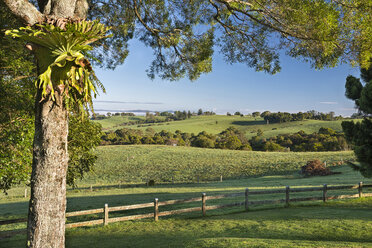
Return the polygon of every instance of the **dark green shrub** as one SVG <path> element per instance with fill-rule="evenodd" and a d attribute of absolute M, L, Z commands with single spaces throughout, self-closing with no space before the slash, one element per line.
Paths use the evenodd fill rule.
<path fill-rule="evenodd" d="M 151 180 L 153 179 L 149 180 L 147 185 L 150 186 L 155 186 L 155 180 Z"/>

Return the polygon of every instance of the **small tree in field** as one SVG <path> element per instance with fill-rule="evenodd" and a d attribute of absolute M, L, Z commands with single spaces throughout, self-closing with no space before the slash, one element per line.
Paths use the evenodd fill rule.
<path fill-rule="evenodd" d="M 253 112 L 252 115 L 254 117 L 259 117 L 260 116 L 260 112 Z"/>

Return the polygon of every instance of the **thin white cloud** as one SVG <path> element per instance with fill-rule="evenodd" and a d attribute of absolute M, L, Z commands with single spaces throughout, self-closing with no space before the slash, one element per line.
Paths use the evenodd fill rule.
<path fill-rule="evenodd" d="M 321 104 L 334 105 L 338 104 L 338 102 L 326 101 L 322 102 L 319 103 Z"/>
<path fill-rule="evenodd" d="M 133 102 L 117 101 L 113 101 L 99 100 L 95 100 L 92 102 L 97 103 L 110 103 L 117 104 L 115 103 L 124 104 L 148 104 L 152 105 L 163 104 L 162 102 Z"/>

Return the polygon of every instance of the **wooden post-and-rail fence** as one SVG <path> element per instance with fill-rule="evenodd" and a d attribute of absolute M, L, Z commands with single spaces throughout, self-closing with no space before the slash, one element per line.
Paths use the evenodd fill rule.
<path fill-rule="evenodd" d="M 339 199 L 363 197 L 368 197 L 372 196 L 372 193 L 363 194 L 363 188 L 368 188 L 372 187 L 372 184 L 365 185 L 361 182 L 356 185 L 328 186 L 325 184 L 320 187 L 291 188 L 287 186 L 283 189 L 265 190 L 251 191 L 247 188 L 244 192 L 233 193 L 210 196 L 203 192 L 200 197 L 185 199 L 160 201 L 156 197 L 153 202 L 131 205 L 110 207 L 106 204 L 101 208 L 96 209 L 71 212 L 66 212 L 66 217 L 70 217 L 94 214 L 103 213 L 103 219 L 99 219 L 87 221 L 66 224 L 66 228 L 71 228 L 85 226 L 89 226 L 101 224 L 106 225 L 110 223 L 131 220 L 147 218 L 154 218 L 155 221 L 158 221 L 159 217 L 191 212 L 200 211 L 205 217 L 207 210 L 211 210 L 239 206 L 244 206 L 248 212 L 250 206 L 258 205 L 275 204 L 283 203 L 287 206 L 289 206 L 290 202 L 311 201 L 320 200 L 324 202 L 331 199 Z M 119 211 L 147 208 L 152 208 L 154 209 L 153 213 L 141 214 L 109 218 L 109 213 Z M 192 202 L 201 202 L 201 206 L 167 211 L 160 211 L 158 207 L 169 205 L 190 203 Z M 207 205 L 207 200 L 213 200 L 237 197 L 241 197 L 245 197 L 244 201 L 217 205 Z M 263 195 L 266 194 L 285 194 L 285 199 L 267 200 L 257 200 L 253 201 L 250 199 L 252 195 Z M 359 193 L 348 195 L 338 195 L 328 196 L 328 191 L 335 190 L 349 190 L 352 189 L 357 189 Z M 311 191 L 322 191 L 322 196 L 300 197 L 291 197 L 291 193 L 306 192 L 310 192 Z M 26 219 L 0 220 L 0 226 L 15 223 L 26 222 Z M 25 229 L 13 231 L 0 232 L 0 237 L 8 237 L 26 230 Z"/>

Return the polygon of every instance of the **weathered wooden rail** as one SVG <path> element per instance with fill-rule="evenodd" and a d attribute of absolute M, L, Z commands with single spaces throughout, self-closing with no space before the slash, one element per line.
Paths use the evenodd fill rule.
<path fill-rule="evenodd" d="M 248 211 L 250 206 L 258 205 L 279 204 L 284 203 L 287 207 L 291 202 L 310 201 L 315 201 L 320 200 L 324 202 L 333 199 L 339 199 L 363 197 L 371 197 L 372 193 L 363 193 L 363 188 L 372 188 L 372 184 L 364 185 L 361 181 L 358 185 L 329 186 L 325 184 L 320 187 L 312 187 L 292 188 L 287 186 L 283 189 L 250 191 L 248 188 L 243 192 L 208 196 L 204 193 L 199 197 L 186 199 L 159 201 L 156 197 L 153 202 L 131 205 L 110 207 L 106 203 L 103 208 L 70 212 L 66 212 L 66 218 L 70 217 L 103 213 L 103 218 L 92 220 L 66 224 L 66 228 L 72 228 L 76 227 L 97 225 L 101 224 L 106 225 L 110 223 L 147 218 L 154 218 L 155 221 L 158 221 L 159 217 L 200 211 L 204 217 L 207 211 L 217 209 L 242 206 Z M 153 213 L 149 213 L 123 216 L 119 217 L 109 217 L 109 213 L 128 210 L 142 209 L 144 208 L 153 208 Z M 201 202 L 201 207 L 193 207 L 174 210 L 163 211 L 159 211 L 160 206 L 190 203 Z M 207 200 L 215 200 L 227 198 L 244 197 L 244 201 L 217 205 L 207 205 Z M 251 200 L 251 196 L 256 195 L 263 195 L 265 194 L 284 194 L 286 198 L 271 200 Z M 322 191 L 322 196 L 300 197 L 293 198 L 291 193 L 308 192 L 314 191 Z M 357 189 L 359 193 L 353 194 L 328 196 L 328 191 L 343 190 L 352 190 Z M 8 237 L 25 231 L 25 229 L 12 231 L 0 232 L 0 238 Z M 0 220 L 0 225 L 6 225 L 15 223 L 26 222 L 26 219 Z"/>

